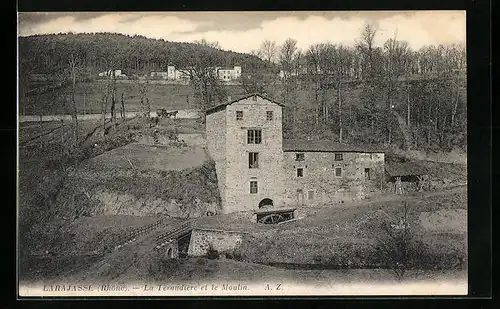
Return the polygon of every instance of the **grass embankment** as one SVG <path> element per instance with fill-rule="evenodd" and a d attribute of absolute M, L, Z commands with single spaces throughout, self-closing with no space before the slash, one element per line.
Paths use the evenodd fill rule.
<path fill-rule="evenodd" d="M 124 169 L 113 167 L 108 167 L 93 169 L 88 168 L 79 176 L 72 181 L 80 186 L 79 190 L 85 187 L 97 202 L 92 215 L 124 214 L 145 215 L 163 215 L 184 218 L 204 216 L 208 210 L 218 212 L 218 209 L 211 208 L 219 204 L 219 198 L 214 162 L 206 161 L 202 165 L 178 171 L 174 170 L 163 171 L 153 170 Z M 68 186 L 73 190 L 74 186 Z"/>
<path fill-rule="evenodd" d="M 395 261 L 387 256 L 387 249 L 383 246 L 389 246 L 394 259 L 406 258 L 407 267 L 421 269 L 446 269 L 463 267 L 467 256 L 466 245 L 466 199 L 465 192 L 430 197 L 407 200 L 409 232 L 411 238 L 407 243 L 406 257 L 400 257 L 400 248 L 391 247 L 397 242 L 381 227 L 385 224 L 398 225 L 403 211 L 402 201 L 378 202 L 358 206 L 350 205 L 311 209 L 309 215 L 301 220 L 283 224 L 272 230 L 267 230 L 244 236 L 244 242 L 231 254 L 241 260 L 267 264 L 279 263 L 300 264 L 316 264 L 326 268 L 391 268 Z M 397 236 L 395 231 L 391 236 Z"/>

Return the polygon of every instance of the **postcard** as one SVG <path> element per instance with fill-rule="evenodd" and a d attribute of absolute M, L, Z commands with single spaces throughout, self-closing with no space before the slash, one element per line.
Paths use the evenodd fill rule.
<path fill-rule="evenodd" d="M 18 275 L 20 296 L 277 296 L 467 295 L 467 102 L 466 11 L 305 11 L 241 12 L 18 12 Z"/>

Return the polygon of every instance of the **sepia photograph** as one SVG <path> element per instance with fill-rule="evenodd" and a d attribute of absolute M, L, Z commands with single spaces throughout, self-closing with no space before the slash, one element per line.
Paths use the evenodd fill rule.
<path fill-rule="evenodd" d="M 435 11 L 357 11 L 63 12 L 19 12 L 17 16 L 17 149 L 17 272 L 19 297 L 138 296 L 295 296 L 468 295 L 467 89 L 466 11 Z"/>

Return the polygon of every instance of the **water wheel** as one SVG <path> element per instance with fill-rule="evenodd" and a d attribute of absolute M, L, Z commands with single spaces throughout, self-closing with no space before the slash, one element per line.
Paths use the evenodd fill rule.
<path fill-rule="evenodd" d="M 285 221 L 285 219 L 282 215 L 278 214 L 270 214 L 265 216 L 264 216 L 258 220 L 258 223 L 269 224 L 277 224 L 277 223 Z"/>

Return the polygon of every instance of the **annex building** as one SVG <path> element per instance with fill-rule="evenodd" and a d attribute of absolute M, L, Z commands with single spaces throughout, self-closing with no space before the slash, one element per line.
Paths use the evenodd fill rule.
<path fill-rule="evenodd" d="M 206 111 L 206 125 L 207 147 L 211 157 L 215 162 L 223 213 L 256 210 L 263 207 L 281 207 L 295 205 L 311 205 L 328 202 L 342 202 L 350 200 L 361 199 L 372 193 L 380 190 L 384 177 L 384 152 L 326 141 L 283 140 L 282 124 L 283 114 L 283 105 L 259 94 L 252 94 L 212 107 Z"/>

